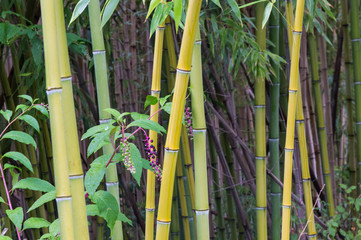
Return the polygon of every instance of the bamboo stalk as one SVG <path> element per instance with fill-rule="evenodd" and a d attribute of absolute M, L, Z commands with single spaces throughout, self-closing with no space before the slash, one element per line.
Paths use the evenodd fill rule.
<path fill-rule="evenodd" d="M 159 99 L 161 88 L 161 77 L 162 55 L 165 23 L 161 23 L 156 29 L 155 38 L 155 42 L 153 64 L 152 82 L 151 91 L 151 95 Z M 155 175 L 152 171 L 148 170 L 147 173 L 147 182 L 146 205 L 146 226 L 145 239 L 150 240 L 154 240 L 154 223 L 155 201 Z M 159 110 L 159 103 L 151 106 L 150 116 L 154 116 L 150 119 L 155 122 L 158 122 L 158 114 L 154 114 Z M 158 139 L 157 132 L 149 130 L 150 141 L 155 148 L 157 148 Z"/>
<path fill-rule="evenodd" d="M 69 177 L 72 199 L 72 204 L 73 222 L 75 231 L 74 238 L 87 240 L 89 237 L 88 225 L 85 201 L 83 175 L 83 171 L 80 156 L 77 128 L 77 124 L 73 97 L 72 80 L 67 43 L 65 28 L 65 24 L 63 8 L 63 0 L 56 0 L 55 3 L 56 14 L 55 15 L 56 19 L 57 39 L 59 62 L 62 90 L 62 100 L 63 108 L 65 133 L 67 137 L 66 145 L 69 170 Z"/>
<path fill-rule="evenodd" d="M 207 170 L 206 147 L 206 126 L 204 109 L 202 69 L 201 48 L 201 42 L 199 26 L 198 25 L 196 32 L 195 46 L 194 47 L 192 61 L 192 69 L 190 75 L 191 80 L 190 84 L 191 100 L 192 111 L 193 129 L 194 157 L 195 185 L 195 208 L 197 232 L 197 239 L 210 239 L 209 222 L 209 213 L 208 190 Z"/>
<path fill-rule="evenodd" d="M 293 32 L 293 42 L 291 58 L 291 69 L 290 74 L 289 93 L 289 97 L 287 117 L 286 142 L 285 147 L 284 181 L 282 212 L 282 230 L 281 234 L 282 240 L 288 240 L 290 233 L 290 221 L 291 205 L 292 171 L 292 160 L 294 148 L 295 113 L 297 97 L 298 85 L 297 81 L 298 79 L 299 68 L 300 42 L 301 38 L 303 17 L 304 7 L 304 0 L 297 0 L 295 19 L 294 27 Z"/>
<path fill-rule="evenodd" d="M 161 185 L 159 203 L 157 222 L 157 230 L 156 239 L 159 240 L 168 239 L 169 235 L 169 226 L 171 219 L 170 217 L 171 213 L 171 203 L 173 191 L 174 179 L 177 157 L 179 149 L 179 144 L 182 119 L 185 102 L 185 97 L 188 84 L 189 74 L 191 67 L 191 61 L 195 37 L 195 33 L 198 22 L 201 4 L 201 0 L 193 0 L 188 8 L 185 26 L 179 58 L 177 70 L 173 102 L 168 129 L 168 133 L 165 148 L 164 167 Z"/>
<path fill-rule="evenodd" d="M 174 187 L 173 199 L 172 208 L 172 219 L 170 232 L 171 238 L 173 240 L 180 240 L 181 238 L 180 229 L 179 216 L 178 211 L 179 207 L 178 200 L 178 188 L 176 184 Z"/>
<path fill-rule="evenodd" d="M 331 175 L 329 163 L 328 152 L 328 142 L 326 129 L 324 117 L 322 108 L 323 104 L 320 85 L 320 81 L 318 73 L 317 48 L 315 39 L 313 35 L 309 34 L 308 36 L 308 40 L 310 51 L 311 69 L 312 77 L 313 89 L 315 100 L 316 111 L 318 131 L 321 153 L 323 171 L 324 179 L 326 186 L 326 190 L 328 206 L 328 211 L 330 216 L 334 216 L 335 213 L 333 199 L 333 195 L 331 179 Z"/>
<path fill-rule="evenodd" d="M 56 45 L 57 41 L 55 15 L 55 0 L 41 0 L 41 8 L 43 28 L 44 46 L 46 81 L 46 88 L 48 97 L 51 128 L 51 133 L 53 152 L 56 193 L 57 205 L 60 223 L 60 230 L 62 239 L 74 239 L 74 234 L 72 212 L 72 200 L 68 176 L 68 165 L 66 151 L 65 133 L 64 132 L 62 101 L 61 96 L 62 91 L 60 79 L 58 53 Z"/>
<path fill-rule="evenodd" d="M 275 176 L 280 179 L 279 152 L 279 110 L 280 106 L 279 102 L 280 98 L 280 69 L 278 63 L 272 61 L 271 63 L 274 73 L 271 77 L 270 92 L 270 98 L 271 104 L 269 119 L 270 119 L 269 128 L 269 137 L 270 159 L 270 168 Z M 272 210 L 271 214 L 272 222 L 272 228 L 271 235 L 274 240 L 280 239 L 281 233 L 279 227 L 281 223 L 281 189 L 275 181 L 271 181 L 271 202 Z M 279 8 L 279 3 L 280 2 L 276 1 L 275 8 L 271 14 L 270 19 L 269 27 L 270 31 L 270 41 L 275 45 L 270 47 L 270 51 L 275 54 L 279 55 L 279 15 L 276 9 Z"/>
<path fill-rule="evenodd" d="M 266 138 L 265 103 L 265 79 L 258 76 L 255 82 L 255 123 L 256 141 L 255 145 L 256 175 L 256 205 L 257 227 L 257 239 L 260 240 L 267 239 L 267 198 L 266 175 Z M 260 51 L 266 50 L 266 29 L 262 27 L 262 22 L 265 9 L 265 3 L 261 2 L 256 5 L 256 40 L 259 46 Z"/>
<path fill-rule="evenodd" d="M 350 0 L 350 10 L 351 32 L 351 40 L 352 50 L 353 66 L 354 84 L 356 103 L 356 140 L 357 158 L 358 166 L 360 166 L 361 162 L 361 66 L 361 41 L 359 19 L 359 1 L 355 0 Z M 360 181 L 361 177 L 361 167 L 358 167 L 358 182 Z"/>
<path fill-rule="evenodd" d="M 89 13 L 93 55 L 94 60 L 95 76 L 98 101 L 98 105 L 99 119 L 100 124 L 105 124 L 109 122 L 111 118 L 110 114 L 103 110 L 110 107 L 110 102 L 109 95 L 107 71 L 106 56 L 103 35 L 101 27 L 100 16 L 100 8 L 99 1 L 95 0 L 90 0 L 88 7 Z M 107 191 L 111 193 L 114 197 L 120 205 L 119 192 L 119 184 L 116 165 L 112 165 L 106 168 L 106 183 Z M 121 221 L 116 221 L 115 226 L 114 224 L 112 239 L 115 240 L 123 239 L 123 232 L 122 225 Z M 113 149 L 111 144 L 103 146 L 103 154 L 113 154 Z"/>

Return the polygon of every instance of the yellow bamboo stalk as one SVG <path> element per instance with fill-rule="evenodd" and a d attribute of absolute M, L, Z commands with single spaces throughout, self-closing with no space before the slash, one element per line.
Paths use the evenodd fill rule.
<path fill-rule="evenodd" d="M 162 54 L 164 34 L 164 27 L 166 26 L 162 23 L 157 27 L 155 35 L 155 42 L 154 53 L 152 78 L 151 95 L 159 99 L 161 87 L 161 74 L 162 58 Z M 145 240 L 154 240 L 154 222 L 155 200 L 155 175 L 152 171 L 148 170 L 147 173 L 147 182 L 146 205 L 146 225 Z M 158 123 L 158 114 L 154 114 L 159 110 L 159 103 L 151 106 L 151 110 L 150 115 L 154 115 L 151 120 Z M 150 140 L 156 149 L 158 140 L 157 136 L 157 132 L 149 130 Z"/>
<path fill-rule="evenodd" d="M 52 145 L 53 151 L 56 194 L 57 205 L 60 223 L 61 239 L 74 239 L 73 219 L 72 216 L 71 194 L 68 176 L 68 165 L 67 161 L 65 137 L 63 119 L 62 96 L 61 98 L 62 89 L 60 80 L 59 65 L 57 46 L 56 22 L 54 17 L 56 14 L 55 7 L 56 5 L 54 0 L 41 0 L 41 9 L 43 29 L 45 64 L 46 78 L 46 88 L 48 97 L 51 128 Z"/>
<path fill-rule="evenodd" d="M 165 152 L 163 173 L 161 185 L 157 221 L 157 230 L 156 239 L 160 240 L 169 239 L 169 229 L 171 218 L 171 208 L 175 171 L 180 139 L 182 120 L 188 83 L 190 70 L 191 70 L 191 62 L 195 38 L 195 33 L 198 22 L 202 0 L 192 0 L 189 4 L 180 52 L 177 70 L 173 101 L 168 129 L 168 133 L 165 146 Z"/>
<path fill-rule="evenodd" d="M 294 29 L 293 30 L 293 44 L 291 53 L 291 68 L 290 72 L 289 95 L 289 99 L 287 117 L 286 142 L 285 147 L 284 181 L 283 197 L 282 220 L 282 230 L 281 234 L 282 240 L 288 240 L 290 236 L 290 220 L 291 206 L 292 172 L 292 162 L 294 147 L 295 113 L 297 97 L 298 85 L 297 79 L 299 72 L 298 64 L 299 66 L 300 45 L 302 30 L 303 17 L 304 5 L 304 0 L 297 0 Z"/>
<path fill-rule="evenodd" d="M 73 97 L 72 80 L 67 43 L 63 7 L 63 0 L 56 0 L 55 2 L 56 16 L 57 44 L 58 48 L 60 73 L 62 89 L 62 99 L 64 118 L 65 133 L 67 137 L 66 145 L 69 170 L 69 177 L 72 199 L 72 205 L 73 221 L 75 232 L 74 238 L 87 240 L 89 237 L 88 225 L 85 201 L 83 177 L 83 171 L 81 162 L 78 138 L 76 117 Z"/>
<path fill-rule="evenodd" d="M 309 167 L 308 151 L 307 146 L 305 127 L 304 115 L 303 110 L 303 105 L 301 85 L 299 72 L 298 71 L 297 80 L 297 84 L 298 88 L 297 97 L 296 122 L 299 141 L 300 156 L 301 162 L 301 171 L 303 183 L 304 195 L 306 210 L 306 219 L 309 239 L 315 239 L 317 238 L 314 218 L 313 207 L 312 193 L 311 184 L 311 179 Z M 290 1 L 286 3 L 286 16 L 288 23 L 287 31 L 289 39 L 289 47 L 291 50 L 293 45 L 292 32 L 293 18 L 292 6 L 292 2 Z"/>

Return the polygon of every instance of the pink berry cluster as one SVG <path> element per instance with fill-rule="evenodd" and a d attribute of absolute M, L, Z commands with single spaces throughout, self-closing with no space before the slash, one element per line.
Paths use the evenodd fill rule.
<path fill-rule="evenodd" d="M 162 173 L 162 171 L 158 161 L 157 152 L 155 146 L 152 144 L 153 142 L 154 141 L 148 138 L 150 137 L 146 136 L 146 140 L 145 138 L 143 141 L 145 145 L 145 150 L 147 157 L 154 172 L 154 173 L 160 182 L 161 181 Z"/>
<path fill-rule="evenodd" d="M 134 174 L 135 173 L 135 169 L 134 164 L 131 157 L 129 144 L 127 140 L 125 139 L 121 143 L 120 142 L 122 151 L 124 164 L 127 170 Z"/>
<path fill-rule="evenodd" d="M 186 107 L 185 110 L 185 124 L 187 128 L 188 132 L 188 136 L 192 139 L 193 139 L 193 135 L 192 120 L 192 115 L 191 111 L 189 107 Z"/>

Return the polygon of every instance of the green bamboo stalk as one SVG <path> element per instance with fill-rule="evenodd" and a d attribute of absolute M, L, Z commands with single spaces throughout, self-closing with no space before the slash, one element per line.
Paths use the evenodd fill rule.
<path fill-rule="evenodd" d="M 328 147 L 327 140 L 327 135 L 322 106 L 323 108 L 322 99 L 319 76 L 318 71 L 317 48 L 315 38 L 312 34 L 308 34 L 308 40 L 310 52 L 311 68 L 313 88 L 315 103 L 317 122 L 319 139 L 321 152 L 323 171 L 324 179 L 326 186 L 326 190 L 328 205 L 329 216 L 334 216 L 335 213 L 333 199 L 333 194 L 331 182 L 330 170 L 329 163 L 327 145 Z"/>
<path fill-rule="evenodd" d="M 213 190 L 215 194 L 215 201 L 217 216 L 216 215 L 217 221 L 217 231 L 216 233 L 217 239 L 226 239 L 225 223 L 224 221 L 222 203 L 222 198 L 220 189 L 219 184 L 220 184 L 219 180 L 218 169 L 217 165 L 218 165 L 217 159 L 217 155 L 212 138 L 209 138 L 209 145 L 211 162 L 212 168 L 213 166 L 212 173 L 214 183 L 213 186 Z"/>
<path fill-rule="evenodd" d="M 352 52 L 353 64 L 354 84 L 356 103 L 356 140 L 357 158 L 358 166 L 360 166 L 361 162 L 361 66 L 361 41 L 359 19 L 359 1 L 355 0 L 350 0 L 350 10 L 351 32 L 351 38 Z M 358 178 L 358 182 L 360 182 L 361 176 L 361 167 L 358 167 Z"/>
<path fill-rule="evenodd" d="M 55 186 L 56 188 L 57 204 L 60 223 L 60 230 L 62 239 L 74 239 L 73 219 L 72 217 L 71 194 L 68 176 L 68 165 L 66 151 L 66 147 L 63 120 L 63 113 L 61 97 L 62 88 L 61 87 L 57 46 L 56 23 L 54 17 L 56 13 L 54 0 L 41 0 L 41 8 L 43 28 L 46 81 L 47 82 L 46 87 L 48 97 L 50 117 L 52 142 L 54 158 Z"/>
<path fill-rule="evenodd" d="M 179 210 L 178 197 L 178 185 L 175 185 L 174 188 L 173 196 L 172 211 L 172 219 L 170 233 L 170 238 L 173 240 L 179 240 L 181 239 L 180 228 L 179 217 L 179 213 L 178 208 Z"/>
<path fill-rule="evenodd" d="M 92 42 L 92 47 L 94 62 L 96 86 L 97 92 L 98 104 L 99 120 L 100 124 L 107 124 L 111 118 L 110 114 L 103 110 L 110 108 L 110 104 L 108 82 L 107 70 L 106 55 L 104 44 L 103 33 L 101 26 L 100 15 L 100 8 L 99 1 L 95 0 L 90 0 L 88 5 L 90 25 Z M 120 205 L 119 192 L 119 185 L 116 165 L 112 165 L 107 167 L 106 174 L 106 183 L 107 191 L 111 193 L 115 198 Z M 112 239 L 117 240 L 123 239 L 123 233 L 122 224 L 119 220 L 114 224 Z M 109 144 L 103 147 L 103 154 L 113 154 L 113 147 Z"/>
<path fill-rule="evenodd" d="M 74 238 L 88 240 L 89 236 L 87 216 L 86 210 L 83 177 L 83 172 L 80 154 L 77 129 L 77 126 L 73 96 L 72 81 L 69 58 L 66 35 L 63 7 L 63 0 L 55 0 L 56 16 L 57 40 L 59 59 L 60 73 L 62 89 L 62 100 L 63 108 L 65 133 L 67 137 L 66 145 L 69 170 L 69 177 L 72 199 L 72 205 L 73 221 L 75 232 Z"/>
<path fill-rule="evenodd" d="M 238 239 L 237 234 L 237 227 L 234 209 L 234 204 L 232 196 L 231 189 L 227 188 L 226 192 L 227 192 L 226 198 L 227 206 L 228 223 L 230 228 L 230 239 L 234 240 Z M 234 181 L 235 175 L 232 154 L 229 143 L 225 134 L 223 132 L 221 135 L 221 145 L 229 168 L 233 179 Z"/>
<path fill-rule="evenodd" d="M 265 79 L 261 77 L 257 77 L 255 84 L 255 127 L 256 137 L 255 141 L 256 177 L 256 205 L 257 227 L 257 239 L 260 240 L 267 239 L 267 207 L 266 166 L 266 135 L 265 112 Z M 256 40 L 259 46 L 260 51 L 266 50 L 266 29 L 262 27 L 262 22 L 265 9 L 265 3 L 261 2 L 256 5 Z"/>
<path fill-rule="evenodd" d="M 347 126 L 348 148 L 347 161 L 349 165 L 350 175 L 350 186 L 357 186 L 357 165 L 355 153 L 355 138 L 353 116 L 353 105 L 352 82 L 352 78 L 351 73 L 352 69 L 352 65 L 350 53 L 350 42 L 349 27 L 348 6 L 347 1 L 341 1 L 342 13 L 342 22 L 344 42 L 344 57 L 346 80 L 346 95 L 347 117 L 348 121 L 347 122 Z M 358 191 L 352 191 L 351 195 L 355 198 Z"/>
<path fill-rule="evenodd" d="M 207 168 L 206 149 L 206 128 L 204 108 L 202 70 L 201 47 L 201 42 L 199 26 L 198 25 L 196 32 L 195 46 L 194 47 L 192 61 L 192 69 L 190 75 L 190 82 L 191 102 L 193 126 L 193 134 L 194 152 L 195 189 L 195 209 L 196 215 L 197 239 L 210 239 L 209 222 L 209 213 L 208 190 Z"/>
<path fill-rule="evenodd" d="M 280 93 L 280 73 L 279 64 L 273 61 L 272 60 L 271 65 L 275 75 L 271 75 L 270 94 L 270 99 L 271 103 L 270 114 L 269 138 L 270 158 L 270 168 L 273 174 L 278 178 L 280 178 L 279 151 L 279 111 L 280 103 L 279 105 Z M 271 235 L 274 240 L 280 239 L 281 234 L 279 226 L 281 225 L 281 188 L 275 181 L 271 181 L 271 202 L 272 210 L 271 214 L 272 222 L 272 230 Z M 269 47 L 271 52 L 279 56 L 279 15 L 277 11 L 280 2 L 276 1 L 275 5 L 270 17 L 269 30 L 270 28 L 270 40 L 274 45 Z"/>

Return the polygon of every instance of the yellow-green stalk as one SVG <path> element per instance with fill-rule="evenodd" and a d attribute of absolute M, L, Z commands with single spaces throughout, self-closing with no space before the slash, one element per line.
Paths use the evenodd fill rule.
<path fill-rule="evenodd" d="M 198 25 L 199 16 L 202 0 L 194 0 L 189 3 L 182 41 L 177 69 L 177 70 L 173 100 L 168 129 L 168 133 L 165 146 L 165 152 L 163 172 L 160 193 L 157 222 L 157 228 L 156 239 L 160 240 L 169 239 L 169 227 L 171 219 L 171 208 L 174 180 L 177 157 L 179 149 L 179 145 L 183 114 L 188 83 L 195 37 L 195 33 Z"/>
<path fill-rule="evenodd" d="M 313 211 L 313 205 L 311 183 L 311 179 L 309 167 L 308 151 L 307 146 L 306 136 L 304 115 L 303 110 L 303 104 L 301 84 L 299 71 L 298 70 L 297 81 L 297 85 L 298 89 L 297 96 L 296 123 L 299 142 L 300 159 L 301 167 L 301 171 L 303 186 L 305 203 L 306 213 L 306 218 L 308 234 L 309 239 L 317 239 L 316 230 Z M 293 22 L 292 2 L 290 1 L 286 3 L 286 16 L 288 24 L 292 26 Z M 289 49 L 292 49 L 293 43 L 292 33 L 290 32 L 291 28 L 287 27 L 288 33 L 288 37 Z"/>
<path fill-rule="evenodd" d="M 106 55 L 104 44 L 103 34 L 101 26 L 100 15 L 100 5 L 99 1 L 95 0 L 90 0 L 88 7 L 92 42 L 92 48 L 94 61 L 95 75 L 98 102 L 99 122 L 101 124 L 107 124 L 111 118 L 110 114 L 103 110 L 110 108 L 110 101 L 109 94 L 107 70 Z M 106 183 L 107 191 L 113 195 L 119 204 L 120 203 L 119 194 L 119 185 L 116 165 L 111 165 L 107 167 L 106 174 Z M 112 239 L 115 240 L 123 239 L 123 232 L 122 225 L 121 221 L 116 221 L 115 226 L 114 224 Z M 103 146 L 103 154 L 113 154 L 113 148 L 111 144 Z"/>
<path fill-rule="evenodd" d="M 193 129 L 194 157 L 195 185 L 195 209 L 196 215 L 197 239 L 209 239 L 209 213 L 208 190 L 207 165 L 206 152 L 206 126 L 204 108 L 204 100 L 203 85 L 202 70 L 201 47 L 201 42 L 199 26 L 197 28 L 192 60 L 192 68 L 190 76 L 190 83 L 191 101 L 192 111 Z"/>
<path fill-rule="evenodd" d="M 59 61 L 60 73 L 62 89 L 62 99 L 64 118 L 64 130 L 67 137 L 66 144 L 69 173 L 69 177 L 72 199 L 72 205 L 73 221 L 75 233 L 75 239 L 82 239 L 86 240 L 89 239 L 89 234 L 85 200 L 82 163 L 81 162 L 78 138 L 76 117 L 73 97 L 72 80 L 67 43 L 63 7 L 63 0 L 56 0 L 55 2 L 56 16 L 55 14 L 56 19 L 57 41 Z"/>
<path fill-rule="evenodd" d="M 259 76 L 258 76 L 255 82 L 255 130 L 256 134 L 255 141 L 256 177 L 256 207 L 257 229 L 257 239 L 260 240 L 267 239 L 267 198 L 266 175 L 266 134 L 265 101 L 265 79 Z M 265 3 L 261 2 L 256 5 L 256 40 L 261 51 L 266 50 L 266 29 L 262 27 L 262 22 L 265 9 Z"/>
<path fill-rule="evenodd" d="M 50 118 L 52 143 L 54 166 L 56 194 L 57 205 L 60 223 L 60 231 L 62 239 L 74 239 L 74 235 L 72 211 L 72 200 L 68 175 L 68 167 L 66 151 L 66 146 L 63 119 L 62 95 L 62 90 L 60 78 L 58 53 L 57 48 L 57 39 L 55 15 L 56 15 L 56 7 L 55 0 L 41 0 L 41 9 L 43 29 L 45 64 L 46 80 L 46 89 L 48 97 Z"/>
<path fill-rule="evenodd" d="M 317 45 L 314 37 L 312 34 L 308 34 L 308 42 L 310 55 L 311 65 L 311 73 L 312 77 L 313 93 L 315 101 L 315 106 L 317 121 L 317 126 L 321 153 L 323 174 L 326 187 L 326 191 L 328 206 L 328 211 L 330 216 L 334 216 L 335 214 L 333 195 L 331 175 L 329 163 L 328 152 L 328 144 L 327 135 L 324 117 L 321 91 L 320 82 L 318 71 Z"/>
<path fill-rule="evenodd" d="M 292 164 L 294 148 L 295 113 L 296 107 L 297 96 L 298 86 L 299 63 L 300 43 L 301 39 L 303 18 L 304 6 L 304 0 L 297 0 L 295 19 L 295 22 L 293 32 L 293 45 L 291 51 L 291 67 L 290 72 L 289 95 L 287 118 L 286 140 L 285 149 L 284 176 L 284 182 L 282 212 L 282 225 L 281 240 L 288 240 L 290 236 L 290 223 L 291 203 L 292 181 Z"/>
<path fill-rule="evenodd" d="M 162 56 L 164 33 L 165 24 L 163 23 L 157 27 L 155 35 L 155 42 L 153 64 L 152 82 L 151 91 L 151 95 L 159 99 L 161 87 L 161 76 Z M 155 201 L 155 175 L 152 171 L 148 170 L 147 173 L 147 182 L 146 205 L 146 225 L 145 240 L 154 240 L 154 223 Z M 159 110 L 159 103 L 151 106 L 150 115 L 153 116 L 151 120 L 158 123 L 158 114 L 154 114 Z M 150 130 L 149 133 L 150 140 L 156 149 L 158 140 L 157 136 L 157 132 Z"/>

